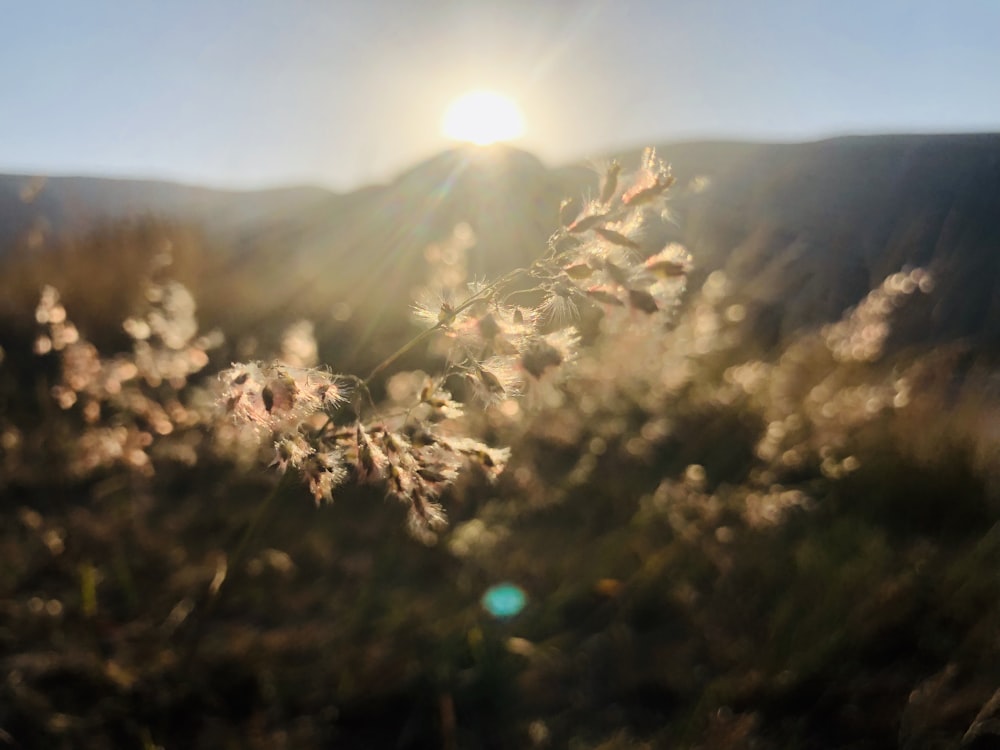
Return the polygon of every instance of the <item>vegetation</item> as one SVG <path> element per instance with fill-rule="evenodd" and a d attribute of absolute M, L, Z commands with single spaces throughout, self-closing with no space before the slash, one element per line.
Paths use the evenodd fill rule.
<path fill-rule="evenodd" d="M 72 254 L 78 269 L 57 279 L 62 264 L 11 260 L 4 284 L 43 290 L 6 322 L 0 366 L 0 603 L 3 607 L 0 740 L 13 747 L 344 747 L 539 748 L 991 746 L 1000 664 L 1000 544 L 994 375 L 970 366 L 963 382 L 941 377 L 960 352 L 891 346 L 893 318 L 913 296 L 934 294 L 934 274 L 910 267 L 890 276 L 837 323 L 791 336 L 771 350 L 752 341 L 744 292 L 718 271 L 687 290 L 694 260 L 678 245 L 648 246 L 668 217 L 669 171 L 650 151 L 634 175 L 609 165 L 594 199 L 564 206 L 562 224 L 533 263 L 488 282 L 469 281 L 469 227 L 426 250 L 426 290 L 413 310 L 418 332 L 353 362 L 327 358 L 339 373 L 316 365 L 349 336 L 321 338 L 309 321 L 289 320 L 204 332 L 195 316 L 200 262 L 194 234 L 159 223 L 102 228 L 91 246 L 133 248 L 113 285 L 96 254 Z M 43 284 L 73 285 L 74 276 L 113 289 L 125 323 L 112 334 L 96 297 Z M 483 605 L 484 592 L 505 581 L 526 596 L 523 610 L 496 613 Z M 232 276 L 209 308 L 212 323 L 235 322 L 226 305 L 252 307 Z"/>

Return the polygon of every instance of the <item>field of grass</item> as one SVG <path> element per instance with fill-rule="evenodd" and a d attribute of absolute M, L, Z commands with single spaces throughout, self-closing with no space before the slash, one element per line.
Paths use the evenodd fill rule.
<path fill-rule="evenodd" d="M 266 286 L 202 252 L 195 232 L 155 222 L 110 226 L 58 254 L 7 258 L 0 347 L 0 746 L 66 748 L 774 748 L 993 747 L 1000 680 L 1000 391 L 990 357 L 961 344 L 892 347 L 892 323 L 911 298 L 934 295 L 934 278 L 918 268 L 894 274 L 838 323 L 764 346 L 751 339 L 742 291 L 718 272 L 685 290 L 688 261 L 677 247 L 668 258 L 629 246 L 666 182 L 652 166 L 566 221 L 524 285 L 466 288 L 464 234 L 429 251 L 423 329 L 392 320 L 378 337 L 361 322 L 293 326 L 301 309 L 260 321 L 253 300 Z M 297 412 L 314 359 L 341 371 L 342 399 Z M 527 597 L 519 613 L 497 617 L 482 605 L 487 589 L 510 582 Z M 321 454 L 345 461 L 343 484 L 326 486 Z M 232 362 L 268 361 L 280 356 L 286 370 L 227 371 Z M 421 342 L 382 370 L 375 366 L 415 334 Z M 425 510 L 439 502 L 449 520 L 444 528 Z M 377 452 L 368 474 L 361 454 L 367 439 Z M 352 337 L 376 342 L 359 351 Z"/>

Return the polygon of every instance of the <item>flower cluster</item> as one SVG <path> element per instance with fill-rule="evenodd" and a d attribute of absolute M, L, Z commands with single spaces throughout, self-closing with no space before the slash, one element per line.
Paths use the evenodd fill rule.
<path fill-rule="evenodd" d="M 756 447 L 757 456 L 769 466 L 762 474 L 766 481 L 786 471 L 797 471 L 812 461 L 818 461 L 821 472 L 828 478 L 838 478 L 859 468 L 861 462 L 849 449 L 851 432 L 884 412 L 903 408 L 910 404 L 913 377 L 904 369 L 878 375 L 866 368 L 882 355 L 891 327 L 891 316 L 914 291 L 928 293 L 934 287 L 931 274 L 920 268 L 893 274 L 839 320 L 816 333 L 803 335 L 792 341 L 775 362 L 752 361 L 728 368 L 724 374 L 724 383 L 749 397 L 750 402 L 765 420 L 766 428 Z"/>
<path fill-rule="evenodd" d="M 683 294 L 692 259 L 685 249 L 674 242 L 663 248 L 645 248 L 642 241 L 646 223 L 664 213 L 662 202 L 674 179 L 652 149 L 646 149 L 640 169 L 626 180 L 618 163 L 613 161 L 603 176 L 598 197 L 578 208 L 576 202 L 564 202 L 561 228 L 550 237 L 546 253 L 527 268 L 505 276 L 493 284 L 469 283 L 465 300 L 460 303 L 454 286 L 426 292 L 414 309 L 417 320 L 443 332 L 451 345 L 446 354 L 450 372 L 460 373 L 483 402 L 491 404 L 539 390 L 563 364 L 573 362 L 580 345 L 579 323 L 601 317 L 618 320 L 636 315 L 671 315 Z M 529 300 L 530 304 L 516 304 L 515 299 Z"/>
<path fill-rule="evenodd" d="M 231 367 L 220 375 L 224 387 L 223 394 L 227 412 L 231 413 L 239 420 L 270 431 L 287 431 L 319 412 L 337 407 L 345 401 L 345 386 L 337 377 L 319 369 L 293 368 L 281 364 L 263 365 L 255 362 Z"/>
<path fill-rule="evenodd" d="M 641 503 L 643 514 L 664 518 L 679 537 L 705 543 L 713 555 L 726 548 L 738 528 L 756 529 L 777 524 L 790 514 L 816 506 L 817 489 L 857 472 L 867 460 L 864 430 L 918 401 L 922 368 L 901 356 L 888 363 L 876 361 L 885 348 L 893 314 L 917 292 L 928 293 L 934 283 L 928 270 L 910 268 L 893 275 L 838 321 L 820 329 L 798 332 L 771 358 L 746 360 L 741 346 L 746 339 L 742 324 L 751 314 L 723 271 L 711 272 L 667 328 L 655 316 L 634 316 L 616 306 L 604 320 L 601 337 L 578 354 L 573 378 L 562 385 L 563 400 L 544 405 L 526 428 L 519 464 L 512 474 L 521 496 L 533 498 L 522 513 L 562 502 L 600 481 L 600 469 L 611 461 L 623 461 L 654 469 L 685 458 L 690 463 L 682 480 L 663 478 L 658 489 Z M 577 456 L 572 468 L 554 473 L 546 463 L 554 447 Z M 719 444 L 729 446 L 730 455 L 723 455 Z"/>
<path fill-rule="evenodd" d="M 148 306 L 142 315 L 127 319 L 122 326 L 133 340 L 133 352 L 104 358 L 69 319 L 56 288 L 44 286 L 34 315 L 41 328 L 33 346 L 37 355 L 58 355 L 59 379 L 49 391 L 62 411 L 75 413 L 82 422 L 81 433 L 67 444 L 66 466 L 71 476 L 84 477 L 99 469 L 119 465 L 146 477 L 154 473 L 151 450 L 158 439 L 181 433 L 198 440 L 197 428 L 211 421 L 213 411 L 187 387 L 189 378 L 208 366 L 208 351 L 222 342 L 220 333 L 199 335 L 194 300 L 185 287 L 174 281 L 150 281 L 144 291 Z M 196 446 L 185 437 L 165 451 L 190 464 L 196 460 Z"/>
<path fill-rule="evenodd" d="M 408 506 L 409 528 L 416 537 L 430 543 L 445 524 L 445 515 L 438 501 L 443 491 L 455 482 L 462 467 L 470 463 L 479 466 L 490 480 L 495 479 L 508 459 L 509 451 L 490 447 L 479 441 L 449 434 L 440 423 L 461 415 L 461 408 L 448 391 L 428 385 L 421 391 L 417 407 L 423 407 L 423 418 L 415 421 L 408 416 L 364 420 L 358 417 L 348 424 L 337 424 L 349 402 L 349 378 L 319 370 L 253 363 L 234 365 L 221 374 L 227 411 L 237 420 L 274 439 L 274 465 L 281 473 L 294 468 L 309 488 L 316 502 L 332 501 L 335 488 L 347 481 L 384 486 L 388 495 Z"/>
<path fill-rule="evenodd" d="M 647 249 L 642 242 L 647 222 L 664 214 L 663 198 L 674 181 L 669 169 L 648 149 L 636 174 L 626 177 L 616 161 L 604 173 L 598 197 L 575 209 L 564 203 L 561 227 L 552 235 L 543 254 L 529 267 L 513 271 L 490 283 L 467 280 L 465 254 L 473 245 L 472 230 L 462 224 L 447 243 L 431 246 L 424 255 L 435 272 L 414 307 L 414 317 L 424 330 L 364 379 L 286 364 L 235 364 L 221 375 L 226 409 L 237 421 L 273 438 L 276 465 L 280 471 L 297 470 L 318 502 L 332 499 L 335 488 L 343 482 L 376 483 L 409 508 L 410 529 L 428 542 L 445 523 L 439 500 L 467 464 L 476 465 L 490 479 L 497 478 L 510 453 L 462 434 L 463 402 L 473 397 L 490 407 L 520 396 L 545 405 L 557 402 L 560 377 L 579 354 L 581 320 L 671 316 L 684 290 L 691 258 L 679 244 Z M 433 352 L 445 362 L 435 376 L 398 374 L 386 383 L 393 414 L 380 415 L 371 400 L 369 385 L 406 351 L 426 339 L 435 341 Z"/>
<path fill-rule="evenodd" d="M 890 330 L 889 317 L 894 310 L 904 304 L 906 297 L 917 291 L 927 294 L 933 290 L 933 276 L 922 267 L 891 274 L 880 286 L 869 293 L 864 300 L 840 321 L 825 328 L 822 332 L 824 340 L 838 362 L 861 361 L 873 361 L 881 355 Z"/>

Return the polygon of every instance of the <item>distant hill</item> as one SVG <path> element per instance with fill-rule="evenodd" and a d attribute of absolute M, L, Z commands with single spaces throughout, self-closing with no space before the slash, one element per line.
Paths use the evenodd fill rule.
<path fill-rule="evenodd" d="M 1000 349 L 1000 134 L 847 137 L 797 145 L 714 142 L 661 144 L 658 150 L 679 178 L 671 203 L 674 223 L 644 239 L 651 248 L 673 238 L 684 242 L 696 257 L 698 280 L 714 269 L 725 269 L 747 304 L 759 336 L 776 341 L 801 326 L 834 319 L 889 274 L 908 264 L 930 266 L 938 278 L 936 292 L 900 331 L 904 340 L 965 340 L 992 351 Z M 329 308 L 335 300 L 369 312 L 404 308 L 421 274 L 422 249 L 463 221 L 471 225 L 479 238 L 470 263 L 478 275 L 489 275 L 531 261 L 556 225 L 560 199 L 594 192 L 597 173 L 580 165 L 551 170 L 528 153 L 505 147 L 450 150 L 412 168 L 392 182 L 341 195 L 310 187 L 240 193 L 164 183 L 83 178 L 0 176 L 0 250 L 88 229 L 97 221 L 149 214 L 194 224 L 236 248 L 242 269 L 261 278 L 261 292 L 252 301 L 259 315 L 308 301 L 312 311 Z M 628 166 L 638 162 L 640 150 L 617 155 Z"/>
<path fill-rule="evenodd" d="M 925 329 L 910 331 L 908 336 L 935 339 L 971 336 L 992 348 L 1000 347 L 1000 134 L 848 137 L 814 143 L 779 145 L 707 144 L 665 145 L 662 150 L 682 180 L 698 173 L 710 176 L 710 188 L 697 196 L 679 200 L 680 234 L 705 269 L 725 268 L 749 297 L 773 320 L 780 334 L 805 323 L 833 319 L 891 273 L 906 265 L 932 267 L 937 283 Z"/>
<path fill-rule="evenodd" d="M 255 191 L 225 191 L 165 182 L 87 177 L 35 177 L 23 175 L 0 175 L 0 252 L 15 242 L 24 241 L 32 231 L 48 234 L 85 231 L 99 220 L 111 220 L 149 214 L 196 222 L 211 230 L 233 231 L 279 219 L 292 219 L 315 204 L 329 201 L 336 196 L 321 188 L 301 187 Z"/>

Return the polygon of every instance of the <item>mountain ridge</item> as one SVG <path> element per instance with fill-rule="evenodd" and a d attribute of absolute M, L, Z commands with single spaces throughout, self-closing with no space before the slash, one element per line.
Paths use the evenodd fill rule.
<path fill-rule="evenodd" d="M 994 350 L 1000 347 L 1000 214 L 1000 133 L 845 136 L 798 143 L 709 140 L 658 144 L 658 151 L 679 179 L 670 206 L 677 222 L 642 239 L 649 248 L 674 239 L 687 245 L 697 261 L 695 283 L 713 270 L 724 270 L 734 280 L 762 338 L 780 340 L 801 326 L 832 321 L 890 274 L 907 265 L 929 265 L 939 278 L 933 302 L 907 335 L 935 340 L 968 337 Z M 240 257 L 255 266 L 272 298 L 254 300 L 261 310 L 279 309 L 289 300 L 343 298 L 353 309 L 380 308 L 382 298 L 402 307 L 421 278 L 422 248 L 447 236 L 458 222 L 470 224 L 478 239 L 469 259 L 472 273 L 486 277 L 531 261 L 557 224 L 560 199 L 594 194 L 598 175 L 580 163 L 550 168 L 529 152 L 504 147 L 451 149 L 408 168 L 391 181 L 346 193 L 297 186 L 259 191 L 218 190 L 173 183 L 90 178 L 48 178 L 39 186 L 22 176 L 0 175 L 0 250 L 32 237 L 41 244 L 61 232 L 81 232 L 98 219 L 124 219 L 146 212 L 196 224 L 238 246 Z M 641 150 L 629 150 L 618 157 L 627 168 L 639 162 Z"/>

